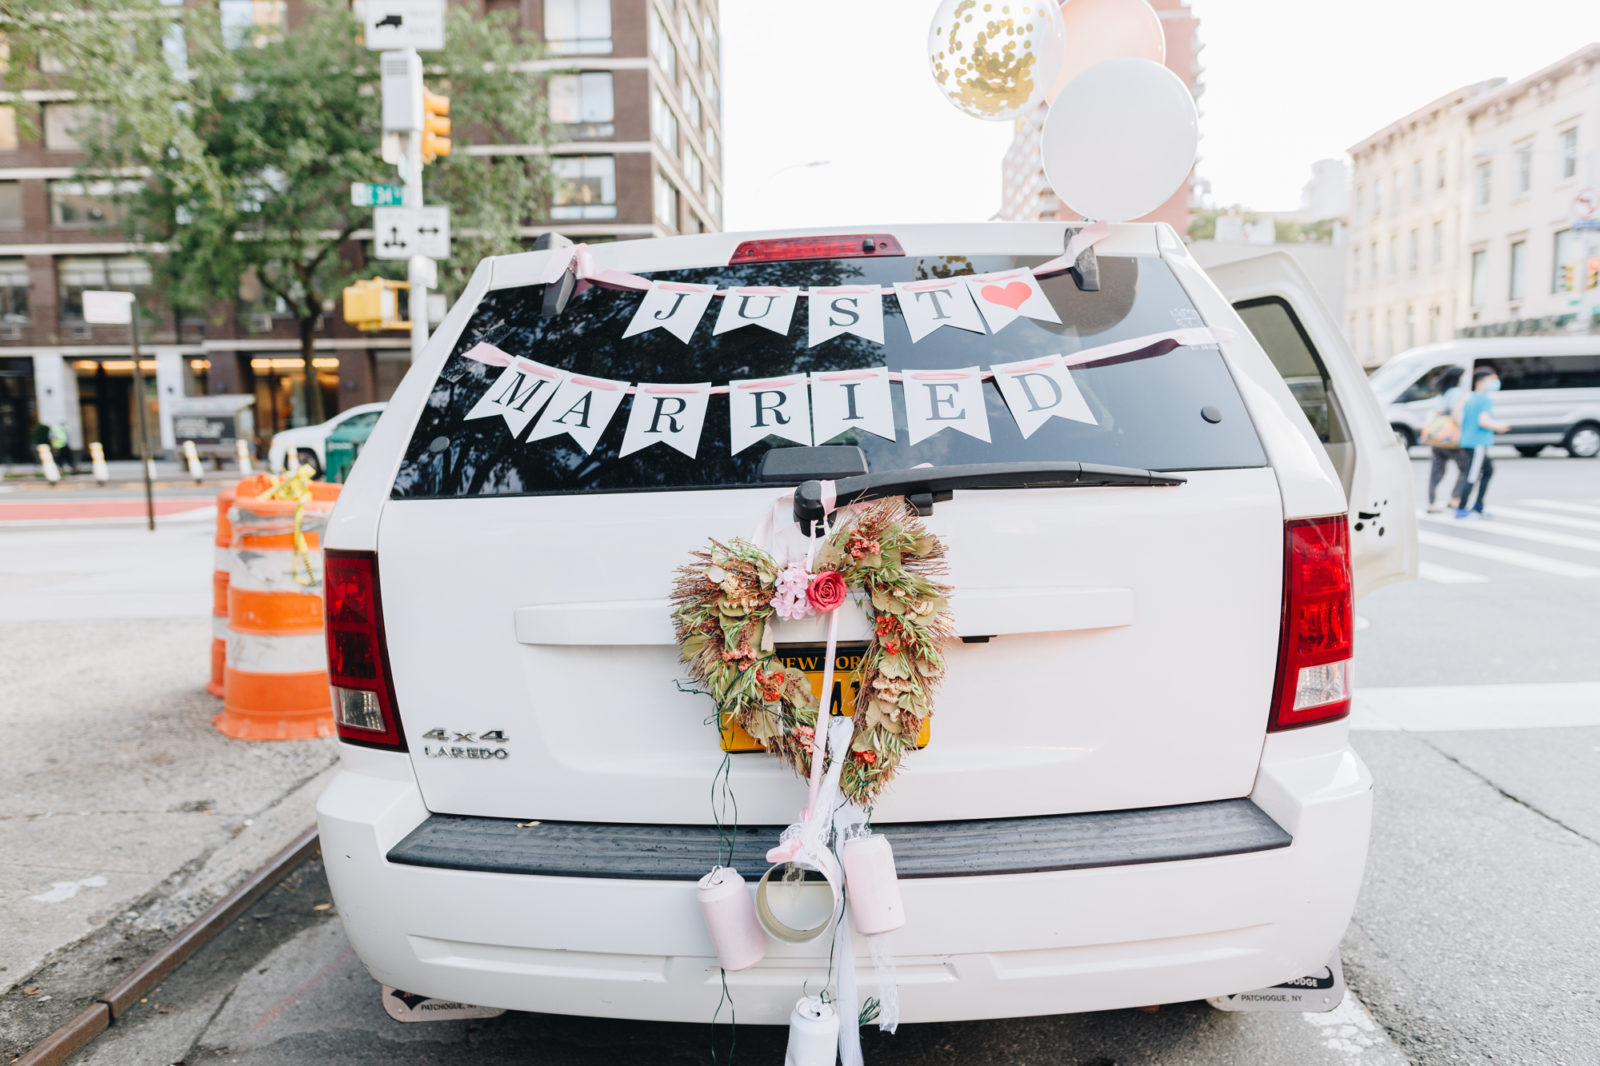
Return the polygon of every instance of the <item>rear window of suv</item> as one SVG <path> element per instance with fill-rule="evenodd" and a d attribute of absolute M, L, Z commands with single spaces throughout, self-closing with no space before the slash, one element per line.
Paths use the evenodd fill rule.
<path fill-rule="evenodd" d="M 712 396 L 694 458 L 662 444 L 620 456 L 630 400 L 625 400 L 590 454 L 565 435 L 534 441 L 513 438 L 501 418 L 465 418 L 501 371 L 465 356 L 479 342 L 573 373 L 629 382 L 710 382 L 887 366 L 891 371 L 982 367 L 1089 348 L 1202 324 L 1200 316 L 1166 264 L 1157 258 L 1100 257 L 1100 291 L 1082 292 L 1068 273 L 1038 279 L 1062 324 L 1019 318 L 994 335 L 943 327 L 913 343 L 894 295 L 883 296 L 884 344 L 845 334 L 808 347 L 805 301 L 800 300 L 787 336 L 754 326 L 713 335 L 717 301 L 702 317 L 687 345 L 662 328 L 623 338 L 644 294 L 596 285 L 576 294 L 558 316 L 542 317 L 543 285 L 496 289 L 482 297 L 431 389 L 392 488 L 396 500 L 755 487 L 762 458 L 769 448 L 798 446 L 774 436 L 732 455 L 727 396 Z M 872 472 L 915 467 L 1050 460 L 1093 462 L 1164 471 L 1265 466 L 1264 453 L 1219 350 L 1215 346 L 1157 347 L 1073 366 L 1070 373 L 1097 421 L 1092 423 L 1053 418 L 1024 438 L 993 379 L 983 381 L 991 441 L 947 429 L 911 445 L 901 384 L 890 385 L 898 439 L 852 430 L 826 443 L 860 446 Z M 719 285 L 817 286 L 892 283 L 1036 266 L 1042 258 L 954 255 L 784 262 L 667 271 L 644 275 L 655 280 Z"/>

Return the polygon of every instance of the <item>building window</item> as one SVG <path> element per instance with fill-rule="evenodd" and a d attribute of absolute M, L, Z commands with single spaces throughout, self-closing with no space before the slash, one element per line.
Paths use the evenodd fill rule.
<path fill-rule="evenodd" d="M 1431 264 L 1433 268 L 1438 268 L 1442 265 L 1444 248 L 1444 224 L 1440 221 L 1436 221 L 1432 223 L 1431 240 Z"/>
<path fill-rule="evenodd" d="M 12 325 L 29 323 L 29 274 L 25 261 L 20 258 L 0 259 L 0 322 Z"/>
<path fill-rule="evenodd" d="M 1487 254 L 1484 250 L 1472 251 L 1470 270 L 1470 303 L 1473 308 L 1482 307 L 1484 303 L 1485 293 Z"/>
<path fill-rule="evenodd" d="M 1384 191 L 1384 183 L 1382 178 L 1375 178 L 1374 185 L 1373 214 L 1376 216 L 1381 214 Z"/>
<path fill-rule="evenodd" d="M 1436 189 L 1444 189 L 1446 185 L 1447 163 L 1447 151 L 1441 148 L 1436 155 Z"/>
<path fill-rule="evenodd" d="M 576 156 L 555 158 L 552 168 L 556 186 L 551 212 L 552 220 L 609 219 L 617 216 L 615 161 L 613 156 Z"/>
<path fill-rule="evenodd" d="M 707 58 L 715 61 L 719 47 L 719 38 L 715 24 L 710 14 L 706 12 L 702 22 L 703 34 L 709 54 Z"/>
<path fill-rule="evenodd" d="M 151 284 L 151 273 L 148 265 L 144 260 L 134 257 L 62 257 L 57 260 L 57 270 L 60 307 L 60 320 L 64 323 L 79 323 L 83 321 L 82 294 L 84 290 L 129 290 Z"/>
<path fill-rule="evenodd" d="M 120 189 L 116 183 L 102 182 L 83 183 L 68 181 L 51 181 L 48 186 L 52 225 L 64 227 L 108 226 L 121 222 L 126 214 L 125 206 L 118 199 L 119 194 L 125 195 L 139 187 L 123 185 Z"/>
<path fill-rule="evenodd" d="M 545 0 L 544 13 L 544 32 L 546 45 L 553 54 L 606 54 L 613 51 L 610 0 Z"/>
<path fill-rule="evenodd" d="M 657 168 L 654 175 L 654 213 L 657 221 L 670 231 L 677 231 L 677 194 L 665 173 Z"/>
<path fill-rule="evenodd" d="M 693 19 L 688 7 L 683 7 L 680 12 L 680 36 L 687 58 L 687 66 L 692 69 L 700 64 L 700 41 L 694 30 Z"/>
<path fill-rule="evenodd" d="M 704 180 L 703 166 L 698 155 L 689 145 L 686 140 L 684 147 L 683 164 L 683 170 L 686 183 L 691 190 L 697 193 L 701 191 Z"/>
<path fill-rule="evenodd" d="M 1575 230 L 1565 229 L 1555 233 L 1553 243 L 1552 293 L 1572 291 L 1572 286 L 1567 285 L 1563 270 L 1564 265 L 1573 264 L 1576 274 L 1578 255 Z M 1574 285 L 1582 285 L 1581 281 L 1574 276 Z"/>
<path fill-rule="evenodd" d="M 0 182 L 0 228 L 9 229 L 21 228 L 24 224 L 21 188 L 20 182 L 15 181 Z"/>
<path fill-rule="evenodd" d="M 1428 324 L 1428 342 L 1433 343 L 1439 339 L 1439 328 L 1441 316 L 1441 309 L 1439 305 L 1430 306 Z"/>
<path fill-rule="evenodd" d="M 676 53 L 669 35 L 657 9 L 652 5 L 650 9 L 648 32 L 648 43 L 650 52 L 665 74 L 668 82 L 675 82 L 677 70 Z"/>
<path fill-rule="evenodd" d="M 231 49 L 247 45 L 258 46 L 279 35 L 286 26 L 286 3 L 282 0 L 219 0 L 218 11 L 224 44 Z"/>
<path fill-rule="evenodd" d="M 707 127 L 704 131 L 705 144 L 708 157 L 713 164 L 717 163 L 719 159 L 720 147 L 718 135 L 713 129 Z"/>
<path fill-rule="evenodd" d="M 1398 274 L 1397 266 L 1399 241 L 1399 233 L 1392 233 L 1388 243 L 1388 255 L 1387 260 L 1388 276 L 1392 281 Z"/>
<path fill-rule="evenodd" d="M 1408 232 L 1408 272 L 1415 274 L 1419 268 L 1419 233 L 1415 228 Z"/>
<path fill-rule="evenodd" d="M 678 124 L 675 116 L 659 91 L 652 89 L 651 100 L 651 125 L 654 136 L 671 152 L 676 155 L 678 145 Z"/>
<path fill-rule="evenodd" d="M 75 151 L 84 149 L 82 136 L 88 133 L 94 118 L 94 109 L 87 105 L 63 103 L 48 103 L 42 106 L 44 147 L 49 150 Z"/>
<path fill-rule="evenodd" d="M 1393 340 L 1394 333 L 1393 326 L 1393 310 L 1386 308 L 1384 313 L 1383 336 L 1384 355 L 1386 359 L 1394 355 Z"/>
<path fill-rule="evenodd" d="M 11 151 L 18 149 L 17 128 L 15 110 L 12 106 L 0 106 L 0 151 Z"/>
<path fill-rule="evenodd" d="M 1508 299 L 1514 302 L 1523 299 L 1525 291 L 1524 274 L 1525 276 L 1526 242 L 1521 240 L 1511 243 L 1509 253 L 1509 276 Z"/>
<path fill-rule="evenodd" d="M 720 192 L 714 184 L 707 182 L 704 194 L 709 216 L 715 224 L 720 219 Z"/>
<path fill-rule="evenodd" d="M 1401 205 L 1401 172 L 1397 170 L 1393 174 L 1391 188 L 1391 208 L 1397 212 Z"/>
<path fill-rule="evenodd" d="M 550 118 L 558 125 L 560 135 L 568 139 L 609 138 L 615 136 L 613 78 L 611 72 L 587 72 L 579 74 L 553 75 L 549 80 Z"/>
<path fill-rule="evenodd" d="M 1360 223 L 1363 213 L 1363 189 L 1359 186 L 1354 189 L 1353 196 L 1353 221 Z"/>
<path fill-rule="evenodd" d="M 1491 194 L 1491 164 L 1488 160 L 1477 164 L 1474 170 L 1475 188 L 1475 204 L 1479 207 L 1485 207 L 1489 205 Z"/>
<path fill-rule="evenodd" d="M 1360 254 L 1359 249 L 1353 249 L 1352 254 L 1351 277 L 1351 286 L 1355 287 L 1359 285 L 1361 276 L 1360 263 Z"/>
<path fill-rule="evenodd" d="M 1379 259 L 1378 252 L 1378 243 L 1374 240 L 1369 247 L 1368 276 L 1375 285 L 1379 279 L 1379 274 L 1378 263 Z"/>
<path fill-rule="evenodd" d="M 1408 349 L 1416 346 L 1416 336 L 1414 314 L 1414 310 L 1412 306 L 1408 305 L 1405 311 L 1405 326 L 1406 348 Z"/>
<path fill-rule="evenodd" d="M 1414 202 L 1420 202 L 1422 198 L 1423 175 L 1422 170 L 1422 162 L 1418 160 L 1413 163 L 1411 174 L 1411 195 Z"/>
<path fill-rule="evenodd" d="M 1576 176 L 1578 161 L 1578 131 L 1575 127 L 1561 132 L 1559 136 L 1560 175 L 1563 182 Z"/>
<path fill-rule="evenodd" d="M 1518 146 L 1515 150 L 1514 173 L 1514 195 L 1520 196 L 1529 192 L 1531 185 L 1533 154 L 1533 147 L 1530 143 Z"/>
<path fill-rule="evenodd" d="M 720 96 L 718 84 L 710 69 L 706 69 L 704 80 L 704 85 L 707 105 L 711 112 L 720 116 Z"/>
<path fill-rule="evenodd" d="M 680 97 L 688 125 L 693 129 L 698 130 L 701 124 L 701 106 L 699 96 L 695 91 L 691 77 L 686 71 L 680 83 Z"/>

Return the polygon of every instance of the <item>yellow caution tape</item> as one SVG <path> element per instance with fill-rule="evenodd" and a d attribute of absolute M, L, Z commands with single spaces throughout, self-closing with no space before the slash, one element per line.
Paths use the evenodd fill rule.
<path fill-rule="evenodd" d="M 297 504 L 293 516 L 293 540 L 294 552 L 291 575 L 295 581 L 303 586 L 311 586 L 316 580 L 310 565 L 308 545 L 303 532 L 303 523 L 305 503 L 312 498 L 310 485 L 314 477 L 314 469 L 309 465 L 302 464 L 293 474 L 282 478 L 276 474 L 267 475 L 273 480 L 271 486 L 255 498 L 262 499 L 293 501 Z M 302 566 L 305 573 L 301 577 Z"/>

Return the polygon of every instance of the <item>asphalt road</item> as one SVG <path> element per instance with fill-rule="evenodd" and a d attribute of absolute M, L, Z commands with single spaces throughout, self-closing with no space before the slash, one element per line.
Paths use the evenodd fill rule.
<path fill-rule="evenodd" d="M 1502 460 L 1489 498 L 1490 520 L 1424 520 L 1424 580 L 1382 589 L 1358 603 L 1358 685 L 1363 694 L 1352 721 L 1356 745 L 1378 779 L 1375 822 L 1365 885 L 1342 951 L 1352 995 L 1330 1015 L 1223 1014 L 1202 1004 L 985 1023 L 906 1026 L 893 1038 L 866 1031 L 865 1054 L 870 1063 L 1054 1063 L 1090 1066 L 1473 1064 L 1571 1066 L 1600 1063 L 1600 918 L 1594 887 L 1600 880 L 1600 636 L 1600 463 L 1552 457 Z M 710 1062 L 713 1038 L 725 1063 L 727 1033 L 701 1025 L 633 1024 L 523 1013 L 472 1021 L 401 1025 L 383 1015 L 377 988 L 348 949 L 318 865 L 311 862 L 77 1058 L 78 1064 L 327 1063 L 553 1064 Z M 775 1063 L 782 1059 L 782 1030 L 740 1027 L 736 1061 Z"/>

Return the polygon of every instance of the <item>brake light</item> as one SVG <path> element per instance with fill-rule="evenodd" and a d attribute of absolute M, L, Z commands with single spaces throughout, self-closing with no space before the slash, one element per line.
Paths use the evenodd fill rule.
<path fill-rule="evenodd" d="M 329 673 L 337 733 L 343 742 L 400 751 L 407 750 L 395 701 L 384 630 L 375 552 L 325 550 L 325 632 Z"/>
<path fill-rule="evenodd" d="M 1348 714 L 1351 703 L 1351 669 L 1353 653 L 1353 589 L 1347 516 L 1340 515 L 1323 518 L 1289 521 L 1285 528 L 1285 564 L 1279 658 L 1269 732 L 1337 719 Z"/>
<path fill-rule="evenodd" d="M 896 238 L 888 234 L 857 234 L 831 236 L 773 239 L 744 241 L 736 249 L 728 265 L 772 261 L 895 256 L 904 256 L 905 252 Z"/>

